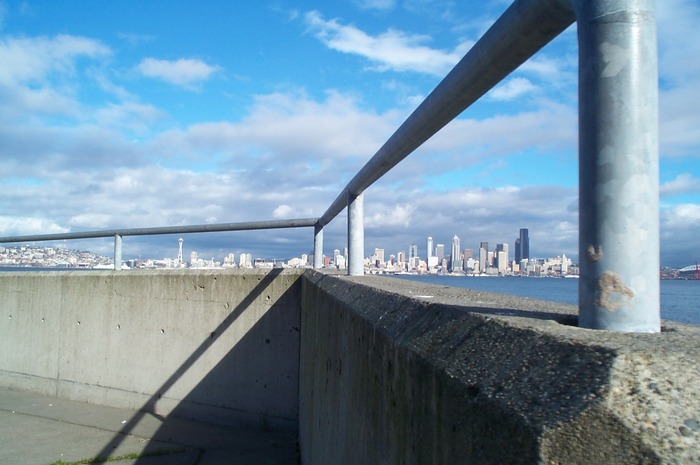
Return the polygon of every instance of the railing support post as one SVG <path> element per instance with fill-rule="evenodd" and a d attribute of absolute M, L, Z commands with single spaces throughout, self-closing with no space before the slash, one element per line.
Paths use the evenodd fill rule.
<path fill-rule="evenodd" d="M 321 269 L 323 266 L 323 227 L 318 224 L 314 226 L 314 254 L 313 269 Z"/>
<path fill-rule="evenodd" d="M 364 224 L 363 201 L 363 193 L 358 195 L 348 194 L 348 274 L 351 276 L 360 276 L 364 275 Z"/>
<path fill-rule="evenodd" d="M 660 332 L 658 130 L 658 93 L 657 44 L 654 0 L 573 0 L 578 25 L 579 47 L 579 229 L 580 274 L 579 287 L 579 327 L 631 332 Z"/>
<path fill-rule="evenodd" d="M 115 234 L 114 239 L 114 270 L 121 270 L 122 258 L 122 236 L 119 234 Z"/>

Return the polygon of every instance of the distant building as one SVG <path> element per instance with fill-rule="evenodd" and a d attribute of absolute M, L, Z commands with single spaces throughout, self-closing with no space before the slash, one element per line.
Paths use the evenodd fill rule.
<path fill-rule="evenodd" d="M 519 237 L 516 241 L 515 246 L 515 256 L 516 262 L 520 263 L 521 261 L 530 259 L 529 248 L 529 232 L 527 228 L 521 228 Z"/>
<path fill-rule="evenodd" d="M 418 249 L 416 244 L 414 243 L 412 243 L 409 248 L 409 263 L 413 258 L 417 258 L 419 257 L 418 253 Z"/>
<path fill-rule="evenodd" d="M 432 237 L 428 237 L 427 240 L 427 253 L 426 255 L 428 259 L 432 257 L 434 253 L 433 246 L 433 239 Z"/>
<path fill-rule="evenodd" d="M 455 235 L 452 241 L 451 256 L 451 260 L 450 271 L 455 272 L 453 271 L 461 270 L 462 266 L 461 265 L 461 249 L 459 236 Z"/>
<path fill-rule="evenodd" d="M 376 261 L 379 262 L 379 266 L 380 266 L 384 265 L 385 261 L 385 253 L 384 249 L 380 248 L 375 248 L 375 253 Z"/>
<path fill-rule="evenodd" d="M 444 244 L 437 244 L 436 249 L 436 255 L 438 259 L 438 263 L 442 263 L 442 262 L 444 258 Z"/>
<path fill-rule="evenodd" d="M 508 268 L 508 263 L 509 259 L 508 254 L 508 244 L 501 243 L 496 245 L 495 259 L 496 261 L 495 266 L 499 272 L 504 273 Z"/>
<path fill-rule="evenodd" d="M 488 242 L 481 242 L 479 250 L 479 264 L 480 272 L 485 273 L 488 267 Z"/>

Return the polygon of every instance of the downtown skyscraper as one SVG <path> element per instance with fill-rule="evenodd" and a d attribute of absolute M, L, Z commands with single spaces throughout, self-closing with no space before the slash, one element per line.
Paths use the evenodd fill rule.
<path fill-rule="evenodd" d="M 515 240 L 515 251 L 514 251 L 516 263 L 520 264 L 521 261 L 529 259 L 529 232 L 527 228 L 521 228 L 519 237 Z"/>

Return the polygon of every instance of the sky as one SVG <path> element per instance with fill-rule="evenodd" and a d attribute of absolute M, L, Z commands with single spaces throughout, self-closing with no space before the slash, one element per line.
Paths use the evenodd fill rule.
<path fill-rule="evenodd" d="M 510 4 L 503 0 L 364 0 L 312 1 L 266 0 L 151 1 L 99 0 L 0 0 L 0 236 L 319 217 L 352 178 Z M 462 248 L 478 249 L 479 242 L 514 244 L 520 228 L 529 228 L 531 256 L 545 258 L 563 254 L 578 260 L 577 45 L 575 24 L 542 50 L 365 192 L 365 255 L 384 247 L 387 257 L 417 243 L 420 256 L 425 257 L 427 236 L 449 248 L 454 235 L 460 236 Z M 666 0 L 657 2 L 659 44 L 661 265 L 682 267 L 700 260 L 700 24 L 699 0 Z M 313 229 L 302 229 L 184 235 L 184 252 L 219 260 L 229 253 L 247 252 L 258 258 L 289 258 L 312 252 Z M 123 258 L 176 258 L 179 236 L 124 237 Z M 346 211 L 325 227 L 324 253 L 346 247 Z M 112 255 L 113 241 L 107 239 L 70 241 L 68 247 Z"/>

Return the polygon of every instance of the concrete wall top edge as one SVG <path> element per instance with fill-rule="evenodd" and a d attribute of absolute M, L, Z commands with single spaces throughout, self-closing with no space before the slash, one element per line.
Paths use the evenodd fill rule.
<path fill-rule="evenodd" d="M 379 295 L 399 297 L 404 304 L 408 301 L 420 307 L 440 308 L 443 312 L 454 311 L 463 317 L 469 316 L 483 320 L 495 320 L 504 325 L 547 333 L 555 337 L 584 342 L 590 345 L 596 345 L 616 351 L 630 350 L 656 352 L 660 351 L 681 352 L 696 356 L 700 355 L 700 326 L 664 320 L 661 334 L 626 333 L 580 328 L 576 326 L 578 306 L 521 297 L 423 283 L 378 276 L 353 277 L 309 270 L 305 276 L 321 287 L 338 287 L 347 288 L 337 296 L 358 298 L 349 290 L 356 286 L 372 291 L 373 300 Z"/>
<path fill-rule="evenodd" d="M 690 430 L 700 422 L 700 398 L 695 394 L 700 381 L 700 326 L 664 321 L 664 332 L 657 334 L 621 333 L 575 327 L 577 308 L 573 306 L 443 287 L 378 276 L 350 277 L 307 270 L 302 283 L 304 302 L 313 300 L 316 310 L 330 315 L 319 317 L 319 327 L 331 326 L 354 347 L 369 347 L 361 358 L 376 359 L 379 365 L 398 366 L 399 361 L 432 367 L 433 373 L 476 403 L 503 412 L 540 434 L 542 447 L 549 450 L 550 457 L 564 457 L 563 463 L 578 463 L 565 458 L 558 446 L 577 436 L 584 443 L 589 440 L 623 441 L 628 446 L 651 451 L 661 461 L 652 463 L 677 463 L 671 457 L 690 459 L 697 450 L 699 432 Z M 343 370 L 352 370 L 350 364 L 341 351 L 337 356 L 343 360 Z M 362 334 L 371 339 L 368 344 L 357 339 Z M 601 438 L 594 438 L 597 431 L 606 431 Z"/>
<path fill-rule="evenodd" d="M 78 276 L 110 276 L 119 277 L 138 276 L 142 277 L 153 276 L 213 276 L 222 275 L 245 276 L 259 276 L 266 275 L 272 272 L 293 276 L 302 276 L 304 269 L 285 268 L 265 269 L 267 268 L 251 269 L 199 269 L 175 268 L 173 269 L 153 269 L 143 270 L 141 269 L 116 271 L 112 270 L 91 270 L 74 269 L 42 271 L 11 271 L 0 273 L 0 280 L 4 277 L 22 276 L 53 277 Z"/>

